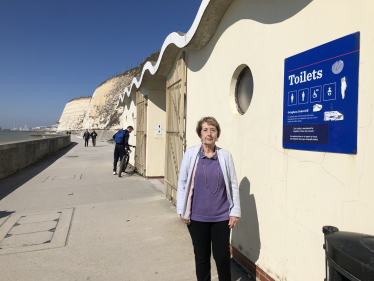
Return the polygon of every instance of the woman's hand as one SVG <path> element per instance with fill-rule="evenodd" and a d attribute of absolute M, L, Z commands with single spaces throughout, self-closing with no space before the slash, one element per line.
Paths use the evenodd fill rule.
<path fill-rule="evenodd" d="M 237 224 L 239 220 L 239 219 L 238 217 L 234 217 L 230 216 L 229 225 L 229 227 L 230 229 L 235 227 Z"/>
<path fill-rule="evenodd" d="M 191 221 L 189 220 L 182 219 L 184 218 L 180 215 L 180 217 L 184 224 L 185 222 L 186 225 L 190 225 L 191 223 Z"/>

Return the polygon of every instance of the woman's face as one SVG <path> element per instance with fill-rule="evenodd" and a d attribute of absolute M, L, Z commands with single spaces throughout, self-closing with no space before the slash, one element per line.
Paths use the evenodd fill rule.
<path fill-rule="evenodd" d="M 202 125 L 201 135 L 201 139 L 204 144 L 210 145 L 214 145 L 217 140 L 217 137 L 218 135 L 216 127 L 213 126 L 205 122 Z"/>

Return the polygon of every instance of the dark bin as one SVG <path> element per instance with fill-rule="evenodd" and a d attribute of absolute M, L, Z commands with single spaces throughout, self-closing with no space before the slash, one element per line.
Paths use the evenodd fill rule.
<path fill-rule="evenodd" d="M 326 259 L 326 281 L 346 281 L 350 280 L 359 281 L 374 281 L 374 236 L 364 234 L 349 232 L 341 232 L 338 228 L 331 226 L 323 226 L 323 232 L 325 235 L 325 242 L 324 246 Z"/>

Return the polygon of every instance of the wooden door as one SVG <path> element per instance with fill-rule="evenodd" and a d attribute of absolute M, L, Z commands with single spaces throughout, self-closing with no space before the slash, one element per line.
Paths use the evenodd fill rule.
<path fill-rule="evenodd" d="M 147 129 L 147 99 L 143 96 L 139 90 L 136 94 L 136 108 L 137 112 L 136 131 L 136 170 L 145 177 L 146 175 L 146 147 L 147 133 L 146 135 Z"/>
<path fill-rule="evenodd" d="M 176 198 L 178 179 L 180 167 L 185 149 L 184 145 L 185 135 L 185 113 L 184 109 L 185 105 L 185 62 L 184 51 L 177 61 L 176 67 L 172 76 L 167 82 L 166 85 L 167 90 L 166 105 L 167 122 L 166 135 L 166 152 L 165 175 L 165 186 L 166 196 L 176 204 Z"/>

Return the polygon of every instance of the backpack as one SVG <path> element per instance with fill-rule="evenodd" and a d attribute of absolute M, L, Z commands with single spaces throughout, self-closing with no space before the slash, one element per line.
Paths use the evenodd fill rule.
<path fill-rule="evenodd" d="M 125 137 L 126 133 L 124 130 L 122 130 L 118 131 L 115 135 L 114 140 L 117 144 L 124 144 Z"/>

